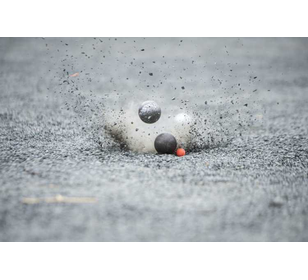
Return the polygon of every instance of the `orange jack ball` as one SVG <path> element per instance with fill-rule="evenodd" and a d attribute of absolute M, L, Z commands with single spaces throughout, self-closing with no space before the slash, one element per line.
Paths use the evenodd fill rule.
<path fill-rule="evenodd" d="M 180 157 L 181 157 L 185 155 L 186 153 L 184 149 L 183 148 L 179 148 L 178 150 L 177 148 L 176 155 Z"/>

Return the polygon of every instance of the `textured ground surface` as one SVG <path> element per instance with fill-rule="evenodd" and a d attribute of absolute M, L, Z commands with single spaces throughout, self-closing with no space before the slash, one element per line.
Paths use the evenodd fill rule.
<path fill-rule="evenodd" d="M 308 241 L 308 39 L 146 39 L 75 39 L 0 39 L 0 241 Z M 98 121 L 100 109 L 113 105 L 120 91 L 120 100 L 146 100 L 156 93 L 163 94 L 162 101 L 169 102 L 174 95 L 184 97 L 197 104 L 196 110 L 202 112 L 205 100 L 215 100 L 214 88 L 218 97 L 227 95 L 233 84 L 241 84 L 243 91 L 255 92 L 258 96 L 255 111 L 262 107 L 262 111 L 254 112 L 262 122 L 244 129 L 242 138 L 234 137 L 230 140 L 189 154 L 182 158 L 169 155 L 136 154 L 108 144 L 107 136 L 102 133 L 102 124 Z M 241 108 L 246 99 L 240 96 L 237 107 Z M 222 97 L 221 109 L 226 108 L 227 97 Z M 141 78 L 143 71 L 155 73 Z M 68 74 L 79 73 L 75 81 Z M 226 84 L 220 83 L 226 76 L 230 78 Z M 244 123 L 251 120 L 244 115 Z M 248 110 L 252 106 L 248 97 Z M 180 87 L 185 84 L 185 93 Z"/>

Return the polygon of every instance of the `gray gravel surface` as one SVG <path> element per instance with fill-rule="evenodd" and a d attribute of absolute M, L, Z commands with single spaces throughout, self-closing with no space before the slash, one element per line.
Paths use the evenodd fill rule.
<path fill-rule="evenodd" d="M 308 241 L 308 39 L 248 39 L 137 38 L 41 39 L 0 39 L 0 241 Z M 258 121 L 251 122 L 251 112 L 242 116 L 245 127 L 240 134 L 228 131 L 228 137 L 222 141 L 215 140 L 212 145 L 193 150 L 182 158 L 171 155 L 142 154 L 123 149 L 104 132 L 104 123 L 100 113 L 114 105 L 116 109 L 128 100 L 145 101 L 155 94 L 161 98 L 161 106 L 168 110 L 168 105 L 176 95 L 174 106 L 181 106 L 180 98 L 187 98 L 196 105 L 195 111 L 203 113 L 206 100 L 209 104 L 208 111 L 213 112 L 219 108 L 209 102 L 220 100 L 220 112 L 230 112 L 228 96 L 233 84 L 241 84 L 243 91 L 238 93 L 237 108 L 249 108 Z M 234 128 L 233 119 L 226 122 L 228 128 Z M 207 118 L 216 126 L 214 113 Z M 224 132 L 226 127 L 219 131 L 221 138 Z M 68 77 L 77 72 L 79 77 Z M 75 202 L 68 198 L 78 198 Z"/>

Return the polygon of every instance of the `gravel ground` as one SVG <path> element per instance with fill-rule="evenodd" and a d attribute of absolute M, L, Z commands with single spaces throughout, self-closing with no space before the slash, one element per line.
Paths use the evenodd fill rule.
<path fill-rule="evenodd" d="M 234 38 L 222 39 L 160 38 L 110 38 L 40 38 L 16 39 L 0 38 L 0 241 L 308 241 L 308 133 L 308 39 Z M 209 123 L 204 129 L 216 135 L 210 144 L 194 149 L 184 157 L 138 153 L 123 149 L 104 130 L 103 114 L 105 110 L 120 109 L 127 101 L 140 102 L 154 97 L 160 101 L 163 111 L 184 105 L 181 99 L 187 98 L 196 112 L 205 115 Z M 233 97 L 237 99 L 234 109 L 243 110 L 241 130 L 236 130 L 235 120 L 228 115 L 232 109 L 230 101 Z M 234 86 L 241 88 L 234 96 Z M 224 115 L 221 125 L 218 115 Z M 200 126 L 200 134 L 207 135 Z M 78 72 L 75 78 L 68 76 Z"/>

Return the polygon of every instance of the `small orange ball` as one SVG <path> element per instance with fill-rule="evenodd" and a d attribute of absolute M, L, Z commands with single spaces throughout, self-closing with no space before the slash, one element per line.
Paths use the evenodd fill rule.
<path fill-rule="evenodd" d="M 176 155 L 180 157 L 181 157 L 185 155 L 186 153 L 184 149 L 183 148 L 179 148 L 178 150 L 177 148 Z"/>

